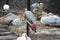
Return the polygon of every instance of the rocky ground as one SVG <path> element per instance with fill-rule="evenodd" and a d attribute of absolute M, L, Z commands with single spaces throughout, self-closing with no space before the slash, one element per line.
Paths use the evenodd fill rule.
<path fill-rule="evenodd" d="M 47 26 L 40 23 L 40 21 L 37 21 L 38 27 L 37 27 L 37 32 L 34 32 L 30 29 L 30 33 L 29 36 L 31 37 L 32 40 L 60 40 L 60 28 L 57 27 L 53 27 L 53 26 Z M 18 34 L 20 34 L 20 37 L 23 32 L 26 32 L 26 28 L 23 28 L 21 27 L 21 30 L 18 29 L 18 30 L 16 29 L 16 30 L 14 28 L 15 26 L 13 28 L 10 28 L 13 29 L 14 32 L 17 32 Z M 17 36 L 13 36 L 11 34 L 5 37 L 5 36 L 0 36 L 0 39 L 3 38 L 5 39 L 5 38 L 8 38 L 7 40 L 11 40 L 11 39 L 9 39 L 9 38 L 12 38 Z M 13 39 L 13 40 L 16 40 L 16 39 Z M 26 24 L 25 24 L 26 27 Z M 9 26 L 12 27 L 12 26 Z M 17 26 L 17 27 L 19 27 Z M 24 26 L 23 27 L 24 27 Z M 14 30 L 15 30 L 15 31 Z M 17 31 L 16 30 L 17 30 Z M 11 32 L 11 31 L 10 31 Z M 12 37 L 11 36 L 12 36 Z"/>
<path fill-rule="evenodd" d="M 44 25 L 39 22 L 41 21 L 37 21 L 38 27 L 37 28 L 37 32 L 33 32 L 30 28 L 30 35 L 28 36 L 30 36 L 32 40 L 60 40 L 60 29 L 57 25 L 57 27 L 49 26 Z M 23 28 L 23 29 L 22 31 L 22 27 L 21 30 L 17 29 L 20 31 L 16 31 L 21 34 L 27 30 Z M 9 39 L 10 37 L 12 35 L 9 35 Z M 3 38 L 2 35 L 1 37 Z M 11 25 L 10 27 L 12 27 Z M 6 38 L 5 36 L 4 38 Z M 15 38 L 14 40 L 16 40 Z M 14 25 L 14 27 L 15 27 L 15 26 Z M 14 30 L 14 29 L 13 28 L 13 30 Z"/>
<path fill-rule="evenodd" d="M 47 26 L 40 23 L 40 21 L 37 21 L 38 27 L 37 28 L 37 32 L 33 32 L 30 28 L 30 32 L 29 36 L 30 36 L 32 40 L 60 40 L 60 29 L 57 25 L 56 27 L 52 26 Z M 23 32 L 26 32 L 26 28 L 23 28 L 23 30 L 20 26 L 21 30 L 18 29 L 16 32 L 21 35 Z M 15 26 L 14 25 L 14 27 L 15 27 Z M 14 28 L 14 30 L 15 30 L 15 29 Z"/>
<path fill-rule="evenodd" d="M 60 28 L 57 27 L 47 26 L 44 25 L 39 22 L 38 21 L 39 25 L 37 29 L 37 33 L 31 33 L 30 36 L 32 39 L 33 40 L 60 40 Z"/>

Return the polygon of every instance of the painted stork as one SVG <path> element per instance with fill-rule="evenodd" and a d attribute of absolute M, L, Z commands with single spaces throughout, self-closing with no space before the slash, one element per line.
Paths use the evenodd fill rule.
<path fill-rule="evenodd" d="M 27 10 L 25 12 L 25 19 L 27 19 L 31 25 L 30 25 L 32 29 L 36 32 L 36 28 L 37 26 L 36 22 L 36 18 L 32 12 Z"/>

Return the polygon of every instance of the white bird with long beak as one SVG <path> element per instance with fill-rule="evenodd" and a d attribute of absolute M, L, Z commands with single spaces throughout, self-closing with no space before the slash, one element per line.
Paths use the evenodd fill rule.
<path fill-rule="evenodd" d="M 17 40 L 31 40 L 31 39 L 29 36 L 28 37 L 26 33 L 23 33 L 22 36 L 17 38 Z"/>

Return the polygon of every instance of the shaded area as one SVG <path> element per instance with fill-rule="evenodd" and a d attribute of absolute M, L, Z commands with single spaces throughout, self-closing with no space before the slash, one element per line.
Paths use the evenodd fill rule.
<path fill-rule="evenodd" d="M 48 5 L 47 11 L 50 12 L 57 14 L 60 14 L 60 0 L 50 0 L 49 4 Z"/>

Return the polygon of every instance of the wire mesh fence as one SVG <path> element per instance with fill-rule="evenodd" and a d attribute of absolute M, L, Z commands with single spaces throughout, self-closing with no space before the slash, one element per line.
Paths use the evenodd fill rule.
<path fill-rule="evenodd" d="M 26 9 L 27 5 L 27 0 L 9 0 L 9 3 L 11 10 L 20 10 L 20 9 L 25 7 Z M 40 1 L 41 2 L 45 3 L 47 5 L 49 1 L 50 0 L 29 0 L 32 2 L 30 4 L 36 3 Z M 6 0 L 0 0 L 0 9 L 4 9 L 2 8 L 3 6 L 6 2 Z"/>

